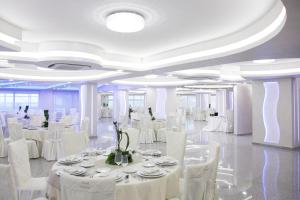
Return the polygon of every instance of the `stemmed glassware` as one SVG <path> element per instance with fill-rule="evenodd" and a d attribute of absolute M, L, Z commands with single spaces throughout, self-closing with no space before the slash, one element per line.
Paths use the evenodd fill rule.
<path fill-rule="evenodd" d="M 126 167 L 128 164 L 128 155 L 122 155 L 122 167 Z"/>
<path fill-rule="evenodd" d="M 120 166 L 122 162 L 122 152 L 116 151 L 114 161 L 118 166 Z"/>

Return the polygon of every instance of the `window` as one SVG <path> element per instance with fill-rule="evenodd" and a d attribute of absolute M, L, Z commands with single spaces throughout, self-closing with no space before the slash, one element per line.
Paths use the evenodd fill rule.
<path fill-rule="evenodd" d="M 108 107 L 112 109 L 113 107 L 113 95 L 109 95 L 108 98 Z"/>
<path fill-rule="evenodd" d="M 12 93 L 0 93 L 0 110 L 3 111 L 13 111 L 14 109 L 14 94 Z"/>
<path fill-rule="evenodd" d="M 144 95 L 128 95 L 128 99 L 129 105 L 133 108 L 143 108 L 145 105 L 145 99 Z"/>
<path fill-rule="evenodd" d="M 38 108 L 39 106 L 39 95 L 37 94 L 30 94 L 16 93 L 15 96 L 15 109 L 19 107 L 20 106 L 22 106 L 22 108 L 25 108 L 26 104 L 27 106 L 28 104 L 29 108 Z"/>
<path fill-rule="evenodd" d="M 6 93 L 0 93 L 0 110 L 3 111 L 13 111 L 17 110 L 19 106 L 22 106 L 22 109 L 25 109 L 25 106 L 28 105 L 30 109 L 31 108 L 35 109 L 39 107 L 39 94 L 35 93 L 21 93 L 10 92 Z"/>

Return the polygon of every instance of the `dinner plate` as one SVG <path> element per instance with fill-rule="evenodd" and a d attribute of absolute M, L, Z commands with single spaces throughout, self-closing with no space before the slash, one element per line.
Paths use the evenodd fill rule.
<path fill-rule="evenodd" d="M 85 168 L 89 168 L 95 166 L 95 164 L 93 162 L 85 161 L 81 163 L 80 166 Z"/>
<path fill-rule="evenodd" d="M 156 167 L 155 166 L 155 164 L 150 162 L 147 162 L 143 164 L 143 167 L 148 168 Z"/>
<path fill-rule="evenodd" d="M 131 168 L 125 168 L 123 171 L 123 172 L 128 174 L 132 174 L 137 172 L 137 169 Z"/>

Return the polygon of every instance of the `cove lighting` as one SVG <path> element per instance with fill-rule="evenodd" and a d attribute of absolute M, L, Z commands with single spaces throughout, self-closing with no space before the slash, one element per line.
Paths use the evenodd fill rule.
<path fill-rule="evenodd" d="M 42 67 L 37 67 L 38 70 L 45 71 L 53 71 L 55 69 L 51 69 Z"/>
<path fill-rule="evenodd" d="M 107 16 L 106 21 L 106 26 L 109 30 L 122 33 L 129 33 L 141 31 L 143 29 L 144 29 L 145 24 L 145 20 L 143 16 L 137 13 L 128 11 L 121 11 L 119 12 L 115 12 Z"/>
<path fill-rule="evenodd" d="M 150 79 L 154 79 L 158 77 L 158 75 L 152 74 L 150 75 L 146 75 L 145 78 Z"/>
<path fill-rule="evenodd" d="M 266 59 L 262 60 L 253 60 L 252 62 L 256 64 L 264 64 L 273 63 L 277 60 L 273 59 Z"/>

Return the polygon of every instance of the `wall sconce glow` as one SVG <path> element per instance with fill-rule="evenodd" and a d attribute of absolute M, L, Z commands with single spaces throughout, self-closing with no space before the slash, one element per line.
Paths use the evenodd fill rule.
<path fill-rule="evenodd" d="M 265 96 L 264 95 L 263 108 L 263 118 L 265 129 L 265 133 L 264 142 L 269 143 L 273 143 L 278 144 L 280 139 L 280 129 L 277 117 L 277 109 L 279 97 L 279 86 L 278 82 L 264 82 Z"/>
<path fill-rule="evenodd" d="M 107 16 L 106 21 L 106 26 L 109 30 L 122 33 L 129 33 L 141 31 L 143 29 L 144 29 L 145 24 L 145 20 L 143 16 L 140 14 L 134 12 L 126 11 L 121 11 L 119 12 L 115 12 Z"/>

